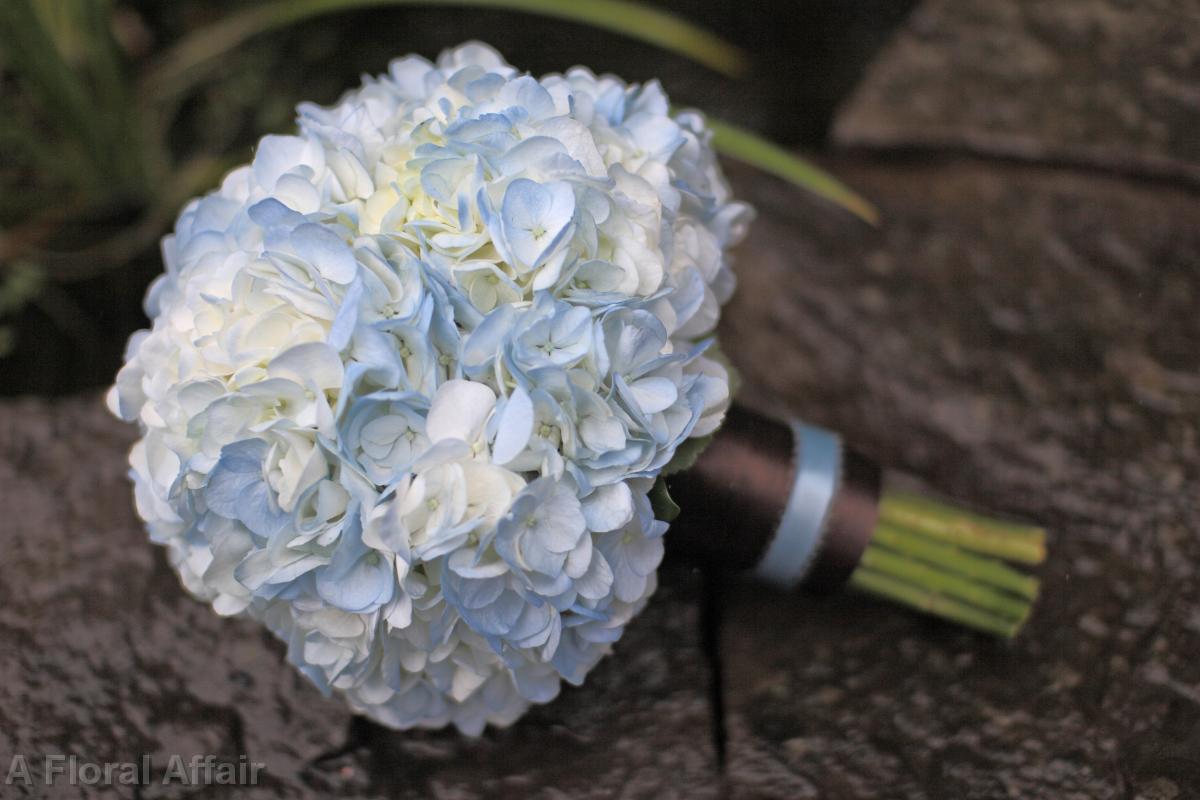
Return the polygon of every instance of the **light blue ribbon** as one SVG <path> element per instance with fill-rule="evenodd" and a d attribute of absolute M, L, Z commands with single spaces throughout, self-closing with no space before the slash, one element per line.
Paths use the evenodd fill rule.
<path fill-rule="evenodd" d="M 841 472 L 842 446 L 839 438 L 827 430 L 793 421 L 792 427 L 796 451 L 794 484 L 777 531 L 766 552 L 755 568 L 755 573 L 759 578 L 789 590 L 799 585 L 808 570 L 820 543 L 828 511 L 839 485 Z"/>

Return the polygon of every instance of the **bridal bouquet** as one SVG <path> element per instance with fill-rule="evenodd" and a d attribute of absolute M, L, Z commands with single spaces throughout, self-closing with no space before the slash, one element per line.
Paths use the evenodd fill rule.
<path fill-rule="evenodd" d="M 357 711 L 395 728 L 454 726 L 467 733 L 513 722 L 531 703 L 552 700 L 563 681 L 579 684 L 653 593 L 667 523 L 656 518 L 649 495 L 663 469 L 716 431 L 730 403 L 729 375 L 711 339 L 721 306 L 735 288 L 728 251 L 743 236 L 752 211 L 730 197 L 700 114 L 671 112 L 659 84 L 633 85 L 580 68 L 538 79 L 514 69 L 489 47 L 474 42 L 446 52 L 434 63 L 408 56 L 328 108 L 301 104 L 297 135 L 263 137 L 250 164 L 230 172 L 218 190 L 187 205 L 162 247 L 166 269 L 146 296 L 152 328 L 134 335 L 108 404 L 116 415 L 138 423 L 143 434 L 130 455 L 138 511 L 189 591 L 221 614 L 253 616 L 286 642 L 289 660 L 323 690 L 337 692 Z"/>
<path fill-rule="evenodd" d="M 135 333 L 108 403 L 116 415 L 139 424 L 142 434 L 130 455 L 137 507 L 152 540 L 164 546 L 186 589 L 224 615 L 248 614 L 286 641 L 289 660 L 325 692 L 337 692 L 353 709 L 393 728 L 455 726 L 469 735 L 516 720 L 529 705 L 554 699 L 563 681 L 580 684 L 654 592 L 667 524 L 679 510 L 668 490 L 685 501 L 679 545 L 726 567 L 745 567 L 782 586 L 843 583 L 993 634 L 1012 636 L 1030 613 L 1038 581 L 1004 562 L 1036 564 L 1044 557 L 1044 533 L 883 489 L 880 469 L 843 447 L 837 435 L 796 422 L 783 424 L 731 409 L 730 374 L 714 342 L 714 326 L 734 287 L 729 250 L 744 236 L 752 210 L 731 197 L 711 146 L 712 132 L 698 113 L 672 113 L 659 84 L 633 85 L 580 68 L 538 79 L 520 72 L 483 44 L 467 44 L 430 61 L 405 57 L 330 108 L 301 104 L 297 135 L 263 137 L 250 164 L 231 171 L 217 191 L 188 203 L 162 247 L 166 269 L 146 296 L 152 329 Z"/>

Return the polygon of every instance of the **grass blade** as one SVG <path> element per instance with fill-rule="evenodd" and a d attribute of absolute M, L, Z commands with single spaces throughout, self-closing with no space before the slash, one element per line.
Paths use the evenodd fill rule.
<path fill-rule="evenodd" d="M 23 127 L 61 151 L 73 164 L 69 182 L 79 189 L 98 192 L 141 192 L 142 147 L 134 134 L 138 117 L 129 101 L 120 55 L 110 29 L 111 0 L 6 0 L 0 3 L 0 39 L 3 43 L 6 66 L 18 77 L 33 114 L 21 114 L 22 104 L 4 107 L 8 117 L 31 116 L 17 124 L 4 125 L 9 135 Z M 26 144 L 25 151 L 34 152 L 36 145 Z"/>
<path fill-rule="evenodd" d="M 715 70 L 733 76 L 744 74 L 750 61 L 744 51 L 713 33 L 669 13 L 631 0 L 427 0 L 273 0 L 231 15 L 187 36 L 170 49 L 156 69 L 147 76 L 144 88 L 149 100 L 158 101 L 183 92 L 200 82 L 208 71 L 220 64 L 220 58 L 253 37 L 305 20 L 332 13 L 378 7 L 412 5 L 492 8 L 547 16 L 585 24 L 638 39 L 690 58 Z"/>
<path fill-rule="evenodd" d="M 96 110 L 87 90 L 73 69 L 64 59 L 59 49 L 28 0 L 13 0 L 0 3 L 0 40 L 4 44 L 7 64 L 22 78 L 26 89 L 51 116 L 63 133 L 71 133 L 93 149 L 91 155 L 96 159 L 107 158 L 95 129 Z"/>
<path fill-rule="evenodd" d="M 723 154 L 782 178 L 849 211 L 874 226 L 879 223 L 879 213 L 873 205 L 825 171 L 776 144 L 740 127 L 709 117 L 706 124 L 713 132 L 713 147 Z"/>

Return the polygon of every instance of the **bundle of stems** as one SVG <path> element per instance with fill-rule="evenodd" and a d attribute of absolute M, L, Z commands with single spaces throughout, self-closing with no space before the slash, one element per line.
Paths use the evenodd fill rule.
<path fill-rule="evenodd" d="M 1015 635 L 1027 619 L 1038 594 L 1039 580 L 1014 565 L 1036 566 L 1046 559 L 1045 531 L 1041 528 L 988 518 L 927 498 L 900 492 L 886 492 L 881 500 L 879 521 L 871 541 L 849 582 L 854 588 L 1007 639 Z"/>

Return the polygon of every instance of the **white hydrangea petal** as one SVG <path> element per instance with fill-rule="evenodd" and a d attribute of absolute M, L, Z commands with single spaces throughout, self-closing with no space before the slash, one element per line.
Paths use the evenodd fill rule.
<path fill-rule="evenodd" d="M 320 192 L 308 179 L 296 174 L 283 174 L 276 183 L 274 190 L 274 197 L 291 209 L 301 214 L 311 214 L 319 210 L 321 202 Z"/>
<path fill-rule="evenodd" d="M 343 363 L 337 352 L 330 346 L 319 342 L 313 342 L 292 347 L 271 360 L 267 367 L 267 374 L 272 377 L 284 378 L 298 384 L 311 386 L 318 389 L 333 389 L 341 386 L 344 375 Z"/>
<path fill-rule="evenodd" d="M 306 137 L 269 135 L 261 139 L 257 148 L 252 167 L 255 180 L 263 189 L 274 189 L 278 181 L 285 173 L 302 168 L 307 168 L 313 174 L 318 174 L 324 167 L 324 150 L 316 143 Z"/>
<path fill-rule="evenodd" d="M 325 227 L 312 223 L 305 223 L 295 228 L 290 234 L 290 242 L 296 253 L 314 267 L 325 278 L 338 284 L 349 284 L 353 279 L 357 271 L 357 264 L 349 245 L 336 234 Z"/>
<path fill-rule="evenodd" d="M 583 166 L 587 174 L 594 177 L 607 177 L 607 170 L 591 131 L 581 122 L 566 116 L 559 116 L 545 122 L 539 128 L 539 135 L 561 143 L 566 152 Z"/>
<path fill-rule="evenodd" d="M 510 394 L 498 419 L 497 432 L 492 451 L 493 462 L 500 465 L 508 464 L 524 449 L 532 433 L 534 421 L 534 410 L 529 395 L 523 387 L 518 386 Z"/>
<path fill-rule="evenodd" d="M 668 378 L 660 377 L 648 377 L 630 383 L 629 388 L 641 411 L 646 414 L 654 414 L 662 411 L 674 404 L 678 397 L 678 386 Z"/>
<path fill-rule="evenodd" d="M 436 444 L 444 439 L 455 439 L 470 443 L 478 438 L 488 417 L 495 404 L 496 396 L 493 390 L 485 384 L 463 380 L 450 380 L 440 386 L 433 398 L 426 422 L 426 433 L 430 441 Z"/>
<path fill-rule="evenodd" d="M 634 512 L 633 497 L 629 487 L 624 481 L 599 487 L 583 501 L 582 507 L 588 528 L 597 533 L 611 531 L 624 526 L 632 520 Z"/>

